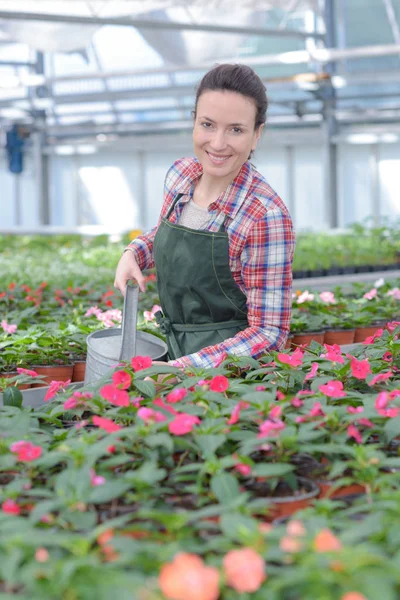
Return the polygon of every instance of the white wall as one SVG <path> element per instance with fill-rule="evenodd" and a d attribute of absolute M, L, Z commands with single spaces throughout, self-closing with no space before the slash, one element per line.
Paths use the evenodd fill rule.
<path fill-rule="evenodd" d="M 176 158 L 192 154 L 190 138 L 172 140 L 157 145 L 150 139 L 140 144 L 125 140 L 124 148 L 111 146 L 91 155 L 49 156 L 49 188 L 51 224 L 72 227 L 85 224 L 105 225 L 111 231 L 133 229 L 137 228 L 147 230 L 156 223 L 162 202 L 163 179 L 167 170 Z M 376 146 L 343 144 L 338 147 L 338 173 L 339 225 L 344 226 L 372 214 L 375 203 L 380 202 L 380 214 L 393 218 L 400 216 L 400 187 L 398 183 L 400 168 L 400 144 L 383 144 Z M 297 229 L 322 229 L 327 227 L 326 207 L 324 201 L 323 171 L 321 147 L 314 143 L 287 145 L 265 138 L 253 158 L 255 166 L 287 204 L 293 215 Z M 24 172 L 20 177 L 20 188 L 22 224 L 26 226 L 37 226 L 39 210 L 33 162 L 28 156 Z M 0 163 L 0 228 L 15 225 L 15 176 L 9 173 L 4 159 Z M 377 162 L 378 186 L 374 187 L 371 167 L 375 156 Z"/>

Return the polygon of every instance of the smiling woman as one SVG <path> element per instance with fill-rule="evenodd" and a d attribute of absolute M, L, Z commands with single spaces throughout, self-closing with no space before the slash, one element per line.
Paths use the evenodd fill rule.
<path fill-rule="evenodd" d="M 134 278 L 143 291 L 146 284 L 141 270 L 156 266 L 159 296 L 162 310 L 155 316 L 167 338 L 170 360 L 177 366 L 215 366 L 229 354 L 259 357 L 266 351 L 283 348 L 289 332 L 291 309 L 292 264 L 295 242 L 291 217 L 284 203 L 250 162 L 265 123 L 268 103 L 264 84 L 249 66 L 227 64 L 215 67 L 204 76 L 197 89 L 193 131 L 194 158 L 179 159 L 170 167 L 165 180 L 163 206 L 158 224 L 148 233 L 138 237 L 126 248 L 117 268 L 115 286 L 124 293 L 127 280 Z"/>

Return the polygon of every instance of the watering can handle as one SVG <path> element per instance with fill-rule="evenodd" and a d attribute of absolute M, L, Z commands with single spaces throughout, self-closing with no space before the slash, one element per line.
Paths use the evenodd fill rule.
<path fill-rule="evenodd" d="M 139 289 L 138 285 L 130 280 L 127 283 L 124 301 L 122 325 L 122 339 L 121 350 L 119 360 L 129 362 L 132 357 L 136 355 L 136 341 L 137 319 L 138 305 Z"/>

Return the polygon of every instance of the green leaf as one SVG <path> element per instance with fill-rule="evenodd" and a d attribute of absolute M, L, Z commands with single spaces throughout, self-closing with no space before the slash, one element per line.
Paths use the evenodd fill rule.
<path fill-rule="evenodd" d="M 400 416 L 397 417 L 388 419 L 383 428 L 387 441 L 390 441 L 398 435 L 400 434 Z"/>
<path fill-rule="evenodd" d="M 263 464 L 256 464 L 252 471 L 252 475 L 263 477 L 279 477 L 288 474 L 294 470 L 294 466 L 290 464 L 284 463 L 265 463 Z"/>
<path fill-rule="evenodd" d="M 99 503 L 108 502 L 123 495 L 127 491 L 132 487 L 132 483 L 125 481 L 118 481 L 114 479 L 113 481 L 107 482 L 102 485 L 98 485 L 92 489 L 88 499 L 89 502 L 95 503 Z"/>
<path fill-rule="evenodd" d="M 219 435 L 210 435 L 206 434 L 204 435 L 198 435 L 196 439 L 197 444 L 200 448 L 202 450 L 203 454 L 207 456 L 214 455 L 216 450 L 226 441 L 226 436 L 221 434 Z"/>
<path fill-rule="evenodd" d="M 21 408 L 23 403 L 23 396 L 21 391 L 15 386 L 10 387 L 6 388 L 3 394 L 3 404 L 6 406 L 12 406 L 16 407 Z"/>
<path fill-rule="evenodd" d="M 234 476 L 230 474 L 226 473 L 221 473 L 212 477 L 210 486 L 212 491 L 220 503 L 225 504 L 229 503 L 240 494 L 239 484 Z"/>
<path fill-rule="evenodd" d="M 168 451 L 172 453 L 174 447 L 173 442 L 171 438 L 168 434 L 164 433 L 159 433 L 157 434 L 153 434 L 149 435 L 144 439 L 144 443 L 151 448 L 160 446 L 164 446 Z"/>
<path fill-rule="evenodd" d="M 134 381 L 134 385 L 139 392 L 144 396 L 149 397 L 154 397 L 156 393 L 156 390 L 154 382 L 150 381 L 145 381 L 141 379 L 135 379 Z"/>
<path fill-rule="evenodd" d="M 258 533 L 258 523 L 256 519 L 243 515 L 230 513 L 222 515 L 220 521 L 220 526 L 222 531 L 227 538 L 232 540 L 236 540 L 240 542 L 245 542 L 245 541 Z"/>

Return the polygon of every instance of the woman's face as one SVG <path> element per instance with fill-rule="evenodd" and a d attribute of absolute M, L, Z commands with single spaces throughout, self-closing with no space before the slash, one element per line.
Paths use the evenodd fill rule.
<path fill-rule="evenodd" d="M 212 178 L 222 178 L 227 180 L 227 184 L 233 180 L 239 172 L 242 166 L 247 161 L 251 151 L 255 150 L 263 125 L 255 131 L 256 105 L 252 99 L 235 92 L 227 91 L 206 91 L 200 97 L 198 101 L 193 133 L 193 143 L 196 156 L 203 167 L 203 173 Z"/>

